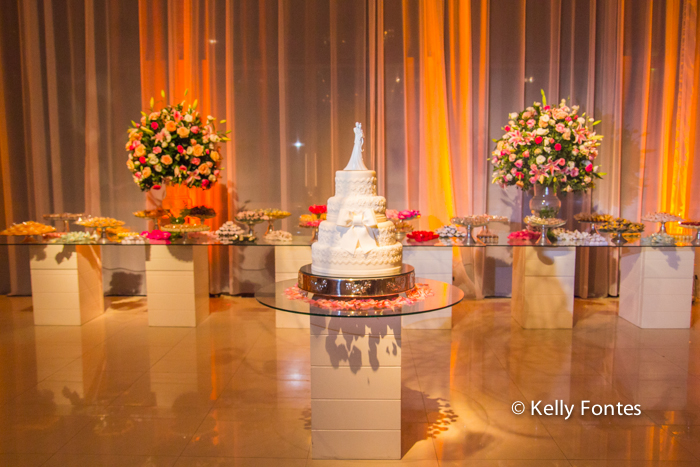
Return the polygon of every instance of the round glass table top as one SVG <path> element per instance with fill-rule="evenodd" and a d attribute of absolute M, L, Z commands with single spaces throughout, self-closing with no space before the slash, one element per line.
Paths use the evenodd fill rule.
<path fill-rule="evenodd" d="M 464 293 L 458 288 L 450 284 L 430 279 L 416 278 L 417 287 L 430 292 L 422 298 L 417 300 L 406 298 L 405 292 L 392 297 L 339 299 L 298 291 L 290 294 L 286 292 L 297 285 L 297 280 L 293 279 L 270 284 L 258 290 L 254 297 L 262 304 L 273 309 L 287 312 L 308 315 L 356 318 L 400 316 L 432 312 L 452 306 L 460 302 L 464 297 Z"/>

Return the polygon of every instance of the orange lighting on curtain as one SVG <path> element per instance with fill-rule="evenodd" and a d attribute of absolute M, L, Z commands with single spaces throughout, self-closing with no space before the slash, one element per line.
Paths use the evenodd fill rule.
<path fill-rule="evenodd" d="M 420 1 L 419 25 L 420 29 L 420 95 L 419 99 L 420 139 L 420 153 L 421 183 L 420 198 L 421 210 L 430 214 L 428 224 L 430 229 L 438 228 L 454 216 L 454 199 L 451 162 L 444 49 L 444 4 L 430 0 Z"/>
<path fill-rule="evenodd" d="M 669 2 L 666 7 L 665 24 L 665 47 L 663 99 L 664 105 L 662 128 L 662 163 L 660 205 L 660 210 L 687 218 L 689 211 L 688 203 L 691 198 L 690 181 L 692 175 L 693 147 L 693 139 L 698 113 L 697 88 L 698 68 L 700 68 L 700 48 L 698 48 L 697 34 L 700 26 L 697 10 L 688 3 L 682 5 L 678 2 Z M 671 222 L 671 233 L 681 233 L 686 230 Z"/>
<path fill-rule="evenodd" d="M 211 106 L 213 93 L 211 87 L 211 63 L 209 37 L 213 37 L 211 18 L 210 3 L 206 2 L 202 5 L 191 0 L 172 2 L 165 0 L 140 0 L 139 5 L 142 101 L 145 109 L 152 97 L 160 99 L 161 91 L 165 91 L 166 103 L 174 103 L 186 99 L 191 102 L 197 99 L 199 112 L 204 118 L 211 113 Z M 189 191 L 192 202 L 196 205 L 207 205 L 221 213 L 221 201 L 214 194 L 215 188 L 204 190 L 192 187 Z M 198 29 L 199 24 L 203 24 L 203 30 Z M 207 41 L 202 48 L 202 41 Z"/>

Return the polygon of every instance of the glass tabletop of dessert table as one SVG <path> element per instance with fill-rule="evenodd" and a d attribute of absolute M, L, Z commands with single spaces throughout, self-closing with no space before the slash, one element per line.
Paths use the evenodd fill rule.
<path fill-rule="evenodd" d="M 553 241 L 547 240 L 544 244 L 536 240 L 508 239 L 509 232 L 500 232 L 486 241 L 476 238 L 469 240 L 462 238 L 439 238 L 422 242 L 404 238 L 401 242 L 405 248 L 424 247 L 444 248 L 449 247 L 521 247 L 525 246 L 544 247 L 584 247 L 599 248 L 622 247 L 659 247 L 692 248 L 700 245 L 698 242 L 676 240 L 674 243 L 656 243 L 646 236 L 625 236 L 622 242 L 618 238 L 606 236 L 606 242 L 566 241 Z M 49 239 L 41 236 L 22 237 L 18 236 L 6 236 L 0 237 L 0 246 L 9 245 L 20 246 L 43 245 L 95 245 L 129 247 L 142 247 L 146 245 L 241 247 L 311 246 L 312 242 L 311 236 L 293 236 L 292 240 L 287 242 L 273 242 L 262 239 L 239 241 L 230 241 L 218 239 L 207 235 L 191 235 L 186 238 L 169 241 L 161 240 L 150 240 L 134 242 L 126 242 L 110 237 L 107 241 L 73 242 L 65 242 L 58 238 Z"/>

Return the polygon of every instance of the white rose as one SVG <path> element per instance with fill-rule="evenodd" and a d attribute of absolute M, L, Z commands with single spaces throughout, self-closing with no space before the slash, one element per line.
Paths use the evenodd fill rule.
<path fill-rule="evenodd" d="M 546 160 L 545 156 L 544 156 L 541 155 L 536 158 L 536 162 L 538 165 L 542 165 Z"/>
<path fill-rule="evenodd" d="M 193 118 L 191 114 L 187 114 L 184 116 L 184 120 L 189 123 L 192 122 Z"/>
<path fill-rule="evenodd" d="M 540 117 L 540 120 L 545 122 L 549 122 L 550 118 L 548 115 L 544 115 Z"/>
<path fill-rule="evenodd" d="M 513 112 L 509 114 L 509 118 L 512 119 L 514 119 L 518 117 L 518 114 L 514 112 Z"/>
<path fill-rule="evenodd" d="M 158 172 L 162 172 L 163 168 L 162 165 L 158 164 L 155 166 L 155 170 Z"/>
<path fill-rule="evenodd" d="M 577 121 L 579 124 L 583 124 L 585 123 L 585 119 L 583 117 L 579 117 L 577 120 Z"/>
<path fill-rule="evenodd" d="M 534 152 L 536 153 L 534 154 L 541 154 L 542 152 L 541 148 L 536 148 Z"/>
<path fill-rule="evenodd" d="M 148 160 L 149 164 L 154 165 L 158 163 L 159 161 L 158 157 L 153 154 L 151 154 L 148 156 Z"/>
<path fill-rule="evenodd" d="M 186 151 L 187 154 L 190 155 L 192 154 L 194 150 L 193 146 L 189 146 Z"/>
<path fill-rule="evenodd" d="M 217 135 L 213 134 L 209 136 L 209 138 L 211 142 L 217 142 L 219 141 L 219 137 Z"/>
<path fill-rule="evenodd" d="M 568 167 L 572 169 L 575 167 L 575 162 L 573 161 L 569 161 L 568 163 Z"/>
<path fill-rule="evenodd" d="M 551 154 L 551 149 L 552 151 L 551 147 L 546 147 L 545 146 L 544 151 L 549 154 L 550 152 Z"/>
<path fill-rule="evenodd" d="M 544 128 L 538 128 L 535 132 L 537 135 L 542 136 L 547 135 L 549 132 L 550 131 Z"/>
<path fill-rule="evenodd" d="M 507 174 L 505 178 L 506 178 L 506 180 L 510 181 L 514 178 L 513 177 L 511 174 Z"/>

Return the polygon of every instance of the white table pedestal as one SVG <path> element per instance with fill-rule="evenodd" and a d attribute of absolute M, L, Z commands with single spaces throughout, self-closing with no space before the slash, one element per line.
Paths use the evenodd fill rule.
<path fill-rule="evenodd" d="M 401 317 L 371 318 L 348 318 L 311 316 L 310 338 L 312 429 L 312 458 L 317 459 L 401 459 Z"/>
<path fill-rule="evenodd" d="M 620 267 L 621 275 L 619 313 L 620 317 L 642 328 L 689 328 L 691 323 L 691 312 L 694 269 L 695 249 L 666 247 L 653 248 L 649 247 L 622 247 Z"/>
<path fill-rule="evenodd" d="M 417 247 L 403 248 L 403 262 L 414 267 L 417 278 L 424 278 L 437 280 L 449 284 L 453 283 L 452 265 L 453 259 L 453 252 L 451 247 Z M 444 309 L 429 313 L 402 316 L 402 326 L 407 329 L 452 329 L 452 307 Z"/>
<path fill-rule="evenodd" d="M 104 313 L 104 306 L 101 251 L 100 246 L 88 245 L 36 245 L 30 247 L 30 263 L 34 324 L 39 325 L 80 325 Z"/>
<path fill-rule="evenodd" d="M 303 266 L 311 263 L 311 250 L 310 246 L 275 246 L 275 281 L 278 282 L 297 278 L 299 269 Z M 276 328 L 309 328 L 309 321 L 308 316 L 280 311 L 276 311 Z"/>
<path fill-rule="evenodd" d="M 146 245 L 146 271 L 149 326 L 195 327 L 209 315 L 209 273 L 208 247 L 187 245 Z"/>
<path fill-rule="evenodd" d="M 516 246 L 513 250 L 513 262 L 511 316 L 525 329 L 553 329 L 572 328 L 573 322 L 575 271 L 576 247 L 550 247 Z"/>

